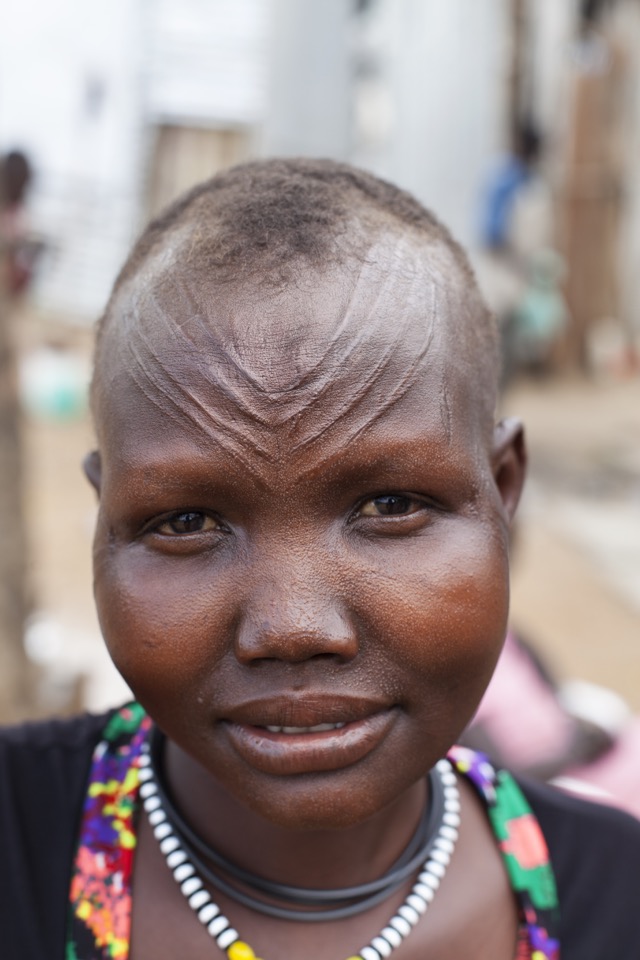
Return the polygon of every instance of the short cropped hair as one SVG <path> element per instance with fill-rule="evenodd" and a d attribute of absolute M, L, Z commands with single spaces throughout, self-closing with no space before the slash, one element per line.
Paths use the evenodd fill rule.
<path fill-rule="evenodd" d="M 463 283 L 471 310 L 461 325 L 461 333 L 478 360 L 478 366 L 491 377 L 498 375 L 497 337 L 494 320 L 484 304 L 466 253 L 436 216 L 409 193 L 363 170 L 329 159 L 283 158 L 254 161 L 226 170 L 190 190 L 150 222 L 134 246 L 117 279 L 107 308 L 98 328 L 95 363 L 99 362 L 101 335 L 109 324 L 115 298 L 138 274 L 150 258 L 179 233 L 186 238 L 180 244 L 175 268 L 196 277 L 205 276 L 219 282 L 257 282 L 286 287 L 298 268 L 320 268 L 366 258 L 373 240 L 386 230 L 403 231 L 414 236 L 417 244 L 445 245 L 461 273 L 453 282 Z"/>

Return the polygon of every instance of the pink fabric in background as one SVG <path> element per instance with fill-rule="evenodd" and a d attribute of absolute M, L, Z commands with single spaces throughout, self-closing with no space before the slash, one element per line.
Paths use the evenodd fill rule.
<path fill-rule="evenodd" d="M 506 765 L 518 769 L 531 766 L 559 755 L 568 748 L 572 734 L 572 723 L 556 701 L 553 691 L 544 683 L 527 655 L 509 632 L 497 667 L 473 721 L 481 723 L 489 736 L 499 745 Z"/>
<path fill-rule="evenodd" d="M 640 819 L 640 717 L 634 717 L 623 730 L 613 747 L 604 755 L 590 764 L 568 769 L 563 777 L 594 787 L 599 791 L 597 799 L 626 810 Z M 560 786 L 570 790 L 570 784 L 561 782 Z"/>

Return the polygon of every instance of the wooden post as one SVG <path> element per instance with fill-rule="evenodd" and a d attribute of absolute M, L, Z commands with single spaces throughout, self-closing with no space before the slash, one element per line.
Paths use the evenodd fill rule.
<path fill-rule="evenodd" d="M 27 713 L 30 700 L 29 666 L 23 643 L 24 625 L 27 613 L 26 564 L 26 541 L 22 498 L 23 494 L 23 472 L 16 356 L 11 327 L 12 309 L 5 282 L 7 249 L 0 235 L 0 723 L 18 719 Z"/>
<path fill-rule="evenodd" d="M 589 367 L 588 345 L 590 332 L 597 321 L 618 315 L 619 307 L 615 264 L 621 193 L 620 159 L 618 152 L 621 125 L 620 92 L 624 63 L 616 45 L 604 30 L 594 32 L 591 41 L 596 52 L 600 50 L 601 63 L 593 52 L 591 66 L 576 65 L 573 78 L 572 114 L 570 119 L 565 180 L 561 198 L 562 228 L 561 244 L 567 263 L 566 293 L 571 319 L 564 350 L 568 366 L 587 372 Z"/>
<path fill-rule="evenodd" d="M 508 109 L 510 149 L 517 149 L 518 130 L 526 112 L 525 96 L 527 92 L 526 87 L 526 57 L 527 29 L 525 0 L 510 0 L 511 40 L 511 56 L 508 80 Z"/>

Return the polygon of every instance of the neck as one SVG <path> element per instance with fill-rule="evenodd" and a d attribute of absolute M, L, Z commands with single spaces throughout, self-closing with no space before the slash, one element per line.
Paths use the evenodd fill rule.
<path fill-rule="evenodd" d="M 323 829 L 294 830 L 272 823 L 237 801 L 216 778 L 174 744 L 167 741 L 165 766 L 168 785 L 183 816 L 206 843 L 240 867 L 271 880 L 296 886 L 331 889 L 364 883 L 383 875 L 406 847 L 415 831 L 427 800 L 426 780 L 411 787 L 391 804 L 364 822 L 335 830 Z"/>

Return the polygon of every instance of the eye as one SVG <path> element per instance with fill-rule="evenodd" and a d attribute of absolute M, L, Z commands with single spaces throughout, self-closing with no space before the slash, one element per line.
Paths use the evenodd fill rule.
<path fill-rule="evenodd" d="M 201 511 L 184 511 L 172 515 L 154 526 L 152 532 L 167 536 L 175 537 L 197 533 L 204 533 L 222 529 L 220 522 L 213 517 Z"/>
<path fill-rule="evenodd" d="M 357 515 L 367 517 L 380 517 L 407 516 L 416 513 L 426 506 L 423 502 L 411 496 L 400 494 L 385 494 L 365 501 L 359 508 Z"/>

